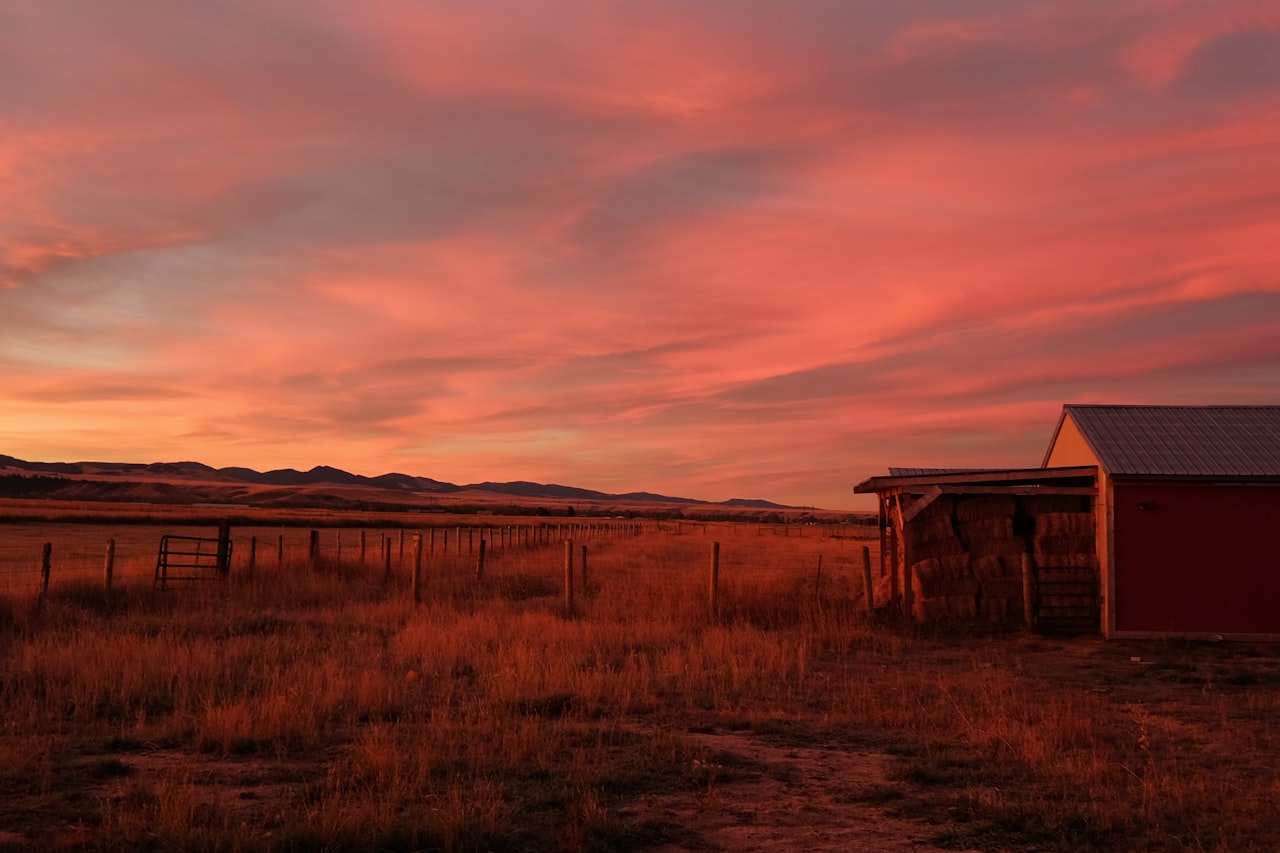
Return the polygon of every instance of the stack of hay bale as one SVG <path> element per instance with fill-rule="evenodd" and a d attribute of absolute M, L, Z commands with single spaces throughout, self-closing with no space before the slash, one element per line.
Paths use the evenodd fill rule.
<path fill-rule="evenodd" d="M 945 496 L 936 500 L 908 525 L 907 537 L 912 560 L 911 575 L 914 618 L 923 622 L 944 618 L 973 619 L 976 615 L 978 586 L 972 575 L 969 556 L 964 543 L 958 536 L 954 520 L 954 513 L 957 503 L 952 497 Z"/>
<path fill-rule="evenodd" d="M 940 495 L 906 525 L 905 535 L 911 561 L 912 616 L 919 621 L 983 619 L 994 623 L 1024 621 L 1023 560 L 1030 550 L 1038 579 L 1038 622 L 1040 630 L 1068 632 L 1096 631 L 1098 615 L 1094 520 L 1087 497 L 1068 495 Z M 887 589 L 876 588 L 876 601 L 888 601 Z"/>
<path fill-rule="evenodd" d="M 1096 532 L 1094 514 L 1090 512 L 1061 511 L 1040 513 L 1035 516 L 1033 551 L 1036 565 L 1039 603 L 1038 624 L 1042 630 L 1062 632 L 1092 632 L 1098 629 Z"/>
<path fill-rule="evenodd" d="M 1026 550 L 1024 540 L 1015 531 L 1015 517 L 1019 508 L 1013 496 L 1003 495 L 970 498 L 958 504 L 956 514 L 960 537 L 967 547 L 971 558 L 973 574 L 979 586 L 979 611 L 984 619 L 993 622 L 1022 619 L 1023 605 L 1022 557 Z"/>

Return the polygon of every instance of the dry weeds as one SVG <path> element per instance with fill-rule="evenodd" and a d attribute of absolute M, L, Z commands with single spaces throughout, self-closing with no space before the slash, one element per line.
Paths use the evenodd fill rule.
<path fill-rule="evenodd" d="M 1280 669 L 1270 647 L 1052 641 L 1028 636 L 916 631 L 866 623 L 862 618 L 859 541 L 765 535 L 755 526 L 712 525 L 703 531 L 589 541 L 590 586 L 571 616 L 562 611 L 562 546 L 499 550 L 477 585 L 472 557 L 438 554 L 427 563 L 424 605 L 413 607 L 400 561 L 388 583 L 377 560 L 271 565 L 175 595 L 127 585 L 108 594 L 95 586 L 60 588 L 42 608 L 23 595 L 0 600 L 0 847 L 59 850 L 561 850 L 798 848 L 897 849 L 899 843 L 982 850 L 1280 850 L 1276 714 L 1280 707 Z M 709 539 L 721 540 L 721 618 L 712 620 L 705 604 Z"/>

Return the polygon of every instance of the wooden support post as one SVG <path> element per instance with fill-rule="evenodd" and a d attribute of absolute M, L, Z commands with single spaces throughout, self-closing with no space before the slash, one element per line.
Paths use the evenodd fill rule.
<path fill-rule="evenodd" d="M 231 545 L 230 520 L 224 519 L 218 525 L 218 539 L 216 557 L 216 569 L 223 577 L 229 574 L 231 554 Z"/>
<path fill-rule="evenodd" d="M 582 592 L 586 595 L 588 584 L 587 550 L 587 545 L 581 545 L 581 563 L 580 567 L 581 583 Z"/>
<path fill-rule="evenodd" d="M 41 563 L 41 574 L 39 598 L 40 603 L 47 601 L 50 582 L 51 570 L 51 561 L 52 543 L 47 542 L 43 544 Z"/>
<path fill-rule="evenodd" d="M 874 617 L 874 604 L 871 559 L 869 547 L 864 545 L 862 549 L 863 578 L 866 613 L 869 621 Z"/>
<path fill-rule="evenodd" d="M 112 588 L 116 545 L 116 540 L 113 538 L 108 540 L 104 561 L 104 589 L 109 592 Z"/>
<path fill-rule="evenodd" d="M 565 607 L 567 615 L 572 615 L 574 602 L 573 571 L 573 543 L 572 539 L 565 539 L 565 564 L 564 585 Z"/>
<path fill-rule="evenodd" d="M 712 543 L 711 552 L 709 586 L 709 599 L 710 611 L 713 619 L 719 619 L 718 585 L 719 569 L 720 543 L 717 541 Z"/>
<path fill-rule="evenodd" d="M 318 568 L 320 551 L 320 538 L 318 530 L 311 530 L 309 537 L 309 560 L 310 564 L 313 569 Z"/>
<path fill-rule="evenodd" d="M 1036 598 L 1034 568 L 1030 554 L 1024 553 L 1021 557 L 1022 589 L 1023 595 L 1024 619 L 1027 629 L 1034 629 L 1036 622 L 1035 602 Z"/>
<path fill-rule="evenodd" d="M 483 581 L 486 553 L 486 539 L 482 536 L 479 541 L 479 547 L 476 566 L 476 578 L 477 582 Z"/>
<path fill-rule="evenodd" d="M 416 532 L 413 537 L 413 556 L 412 589 L 413 602 L 415 606 L 420 605 L 422 600 L 421 589 L 423 538 L 421 532 Z"/>

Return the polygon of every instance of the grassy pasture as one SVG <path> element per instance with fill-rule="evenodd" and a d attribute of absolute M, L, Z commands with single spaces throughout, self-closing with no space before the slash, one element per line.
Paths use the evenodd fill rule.
<path fill-rule="evenodd" d="M 1119 643 L 871 625 L 863 617 L 860 549 L 867 541 L 748 525 L 646 526 L 642 535 L 588 538 L 588 588 L 563 612 L 563 544 L 495 549 L 477 583 L 474 554 L 438 553 L 424 562 L 424 604 L 413 606 L 396 534 L 392 577 L 386 579 L 372 527 L 361 563 L 353 530 L 322 532 L 323 560 L 315 569 L 305 561 L 306 528 L 286 528 L 286 560 L 262 544 L 252 575 L 244 567 L 247 536 L 275 545 L 280 526 L 235 529 L 237 562 L 228 581 L 162 594 L 149 589 L 157 539 L 167 527 L 0 524 L 0 573 L 10 553 L 38 562 L 40 542 L 54 541 L 55 580 L 42 607 L 21 583 L 0 594 L 0 849 L 109 850 L 562 850 L 715 849 L 715 841 L 646 802 L 675 793 L 714 809 L 766 769 L 699 745 L 698 733 L 735 732 L 772 745 L 892 755 L 889 778 L 840 791 L 840 797 L 922 825 L 938 846 L 982 850 L 1280 850 L 1280 771 L 1272 758 L 1280 747 L 1280 662 L 1269 646 Z M 709 544 L 721 542 L 721 609 L 713 620 L 707 606 Z M 103 547 L 117 538 L 117 577 L 129 578 L 108 595 L 99 584 Z"/>

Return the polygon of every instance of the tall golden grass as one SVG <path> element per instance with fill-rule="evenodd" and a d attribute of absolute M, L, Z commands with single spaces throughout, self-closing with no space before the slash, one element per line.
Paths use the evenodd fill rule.
<path fill-rule="evenodd" d="M 108 594 L 95 583 L 64 587 L 40 607 L 26 597 L 0 599 L 0 821 L 38 849 L 366 850 L 633 849 L 684 838 L 681 827 L 627 808 L 660 791 L 706 791 L 705 757 L 684 734 L 691 729 L 731 728 L 782 741 L 892 752 L 900 758 L 892 789 L 848 792 L 905 815 L 945 821 L 949 842 L 979 849 L 1106 850 L 1280 850 L 1280 774 L 1271 758 L 1279 746 L 1280 674 L 1269 649 L 1235 646 L 1121 645 L 868 624 L 863 616 L 860 541 L 765 534 L 754 526 L 711 525 L 705 530 L 588 541 L 588 588 L 567 614 L 562 593 L 562 545 L 492 552 L 483 581 L 476 582 L 473 556 L 437 555 L 425 564 L 422 606 L 412 605 L 406 566 L 397 560 L 389 581 L 379 560 L 293 561 L 174 592 L 127 585 Z M 707 604 L 709 542 L 721 540 L 721 607 L 714 617 Z"/>

